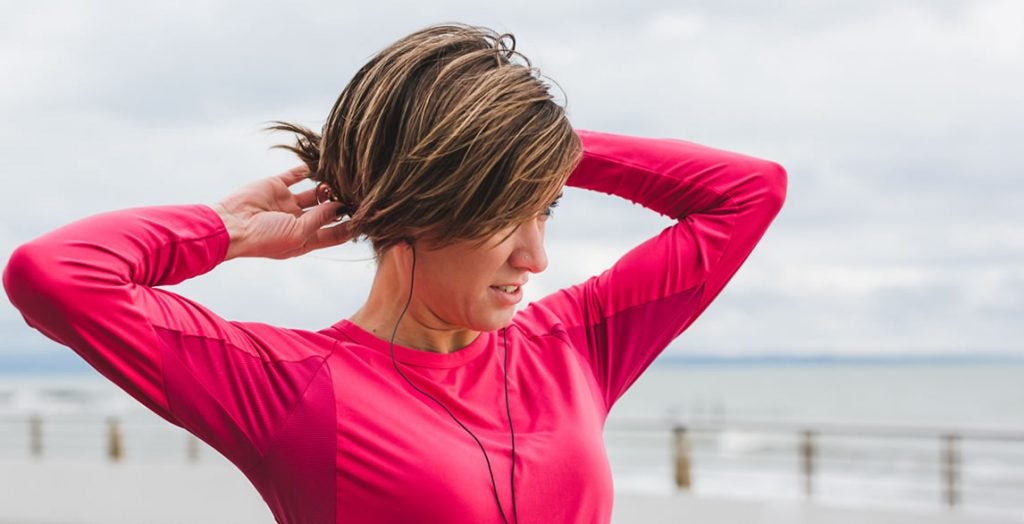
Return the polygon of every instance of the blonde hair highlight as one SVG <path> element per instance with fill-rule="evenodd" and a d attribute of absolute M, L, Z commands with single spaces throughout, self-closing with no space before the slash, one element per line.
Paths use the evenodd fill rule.
<path fill-rule="evenodd" d="M 582 156 L 582 145 L 567 118 L 564 108 L 556 103 L 530 61 L 516 50 L 514 35 L 459 23 L 444 23 L 420 29 L 383 49 L 356 73 L 338 97 L 320 135 L 302 126 L 277 121 L 266 129 L 296 133 L 296 144 L 274 146 L 294 151 L 310 169 L 310 179 L 326 184 L 351 218 L 350 226 L 357 235 L 369 238 L 378 254 L 398 242 L 421 238 L 438 247 L 462 240 L 484 241 L 497 232 L 542 213 L 558 197 L 564 183 Z M 526 64 L 512 62 L 517 54 Z"/>

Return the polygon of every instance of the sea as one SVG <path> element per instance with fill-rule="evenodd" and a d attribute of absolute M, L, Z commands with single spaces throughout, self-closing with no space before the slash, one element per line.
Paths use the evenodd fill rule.
<path fill-rule="evenodd" d="M 672 493 L 683 488 L 698 496 L 783 501 L 811 500 L 824 505 L 864 508 L 890 508 L 1006 516 L 1009 522 L 1024 522 L 1024 360 L 799 360 L 770 359 L 661 359 L 649 368 L 613 407 L 606 426 L 605 438 L 616 490 L 645 493 Z M 217 453 L 190 435 L 153 414 L 94 372 L 23 371 L 0 373 L 0 459 L 23 457 L 33 452 L 32 431 L 41 431 L 44 456 L 106 461 L 112 417 L 116 419 L 126 461 L 185 461 Z M 677 449 L 684 449 L 688 486 L 677 486 Z M 29 418 L 35 414 L 43 423 L 34 429 Z M 672 429 L 685 428 L 684 441 Z"/>

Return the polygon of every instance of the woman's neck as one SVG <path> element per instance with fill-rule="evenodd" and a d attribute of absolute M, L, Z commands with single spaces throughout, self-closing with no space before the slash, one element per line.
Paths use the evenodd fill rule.
<path fill-rule="evenodd" d="M 368 332 L 385 341 L 391 341 L 394 332 L 394 343 L 404 347 L 438 353 L 450 353 L 466 347 L 474 341 L 480 333 L 463 327 L 451 325 L 436 316 L 413 297 L 406 312 L 402 316 L 402 311 L 409 298 L 409 268 L 402 268 L 393 252 L 381 257 L 368 298 L 362 307 L 349 318 L 351 322 Z M 399 324 L 396 332 L 395 323 Z"/>

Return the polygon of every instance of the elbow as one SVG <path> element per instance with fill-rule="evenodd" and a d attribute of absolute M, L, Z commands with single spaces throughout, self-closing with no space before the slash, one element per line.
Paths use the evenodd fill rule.
<path fill-rule="evenodd" d="M 4 289 L 11 303 L 17 308 L 21 310 L 25 300 L 34 294 L 31 289 L 38 273 L 34 251 L 31 244 L 24 244 L 15 249 L 12 253 L 3 271 L 2 280 Z"/>
<path fill-rule="evenodd" d="M 34 242 L 30 242 L 20 246 L 13 251 L 3 271 L 2 280 L 4 289 L 11 303 L 24 314 L 31 310 L 37 309 L 60 283 L 56 282 L 57 273 L 48 261 L 52 259 L 43 247 Z"/>
<path fill-rule="evenodd" d="M 66 341 L 67 329 L 76 322 L 74 315 L 85 312 L 102 314 L 99 308 L 94 307 L 70 290 L 68 274 L 60 268 L 61 257 L 54 253 L 51 245 L 37 239 L 15 249 L 3 270 L 2 283 L 9 300 L 20 313 L 27 325 L 38 330 L 47 337 L 64 345 L 70 345 Z"/>

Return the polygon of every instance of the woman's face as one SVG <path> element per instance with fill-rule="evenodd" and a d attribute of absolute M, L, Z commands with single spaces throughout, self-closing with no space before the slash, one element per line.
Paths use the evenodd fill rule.
<path fill-rule="evenodd" d="M 526 285 L 531 273 L 539 273 L 547 267 L 547 259 L 544 247 L 545 224 L 549 216 L 545 213 L 496 233 L 484 244 L 465 241 L 434 249 L 416 249 L 416 273 L 413 303 L 422 322 L 437 323 L 431 327 L 438 329 L 466 328 L 475 331 L 490 331 L 502 328 L 509 323 L 523 295 L 522 286 Z"/>

